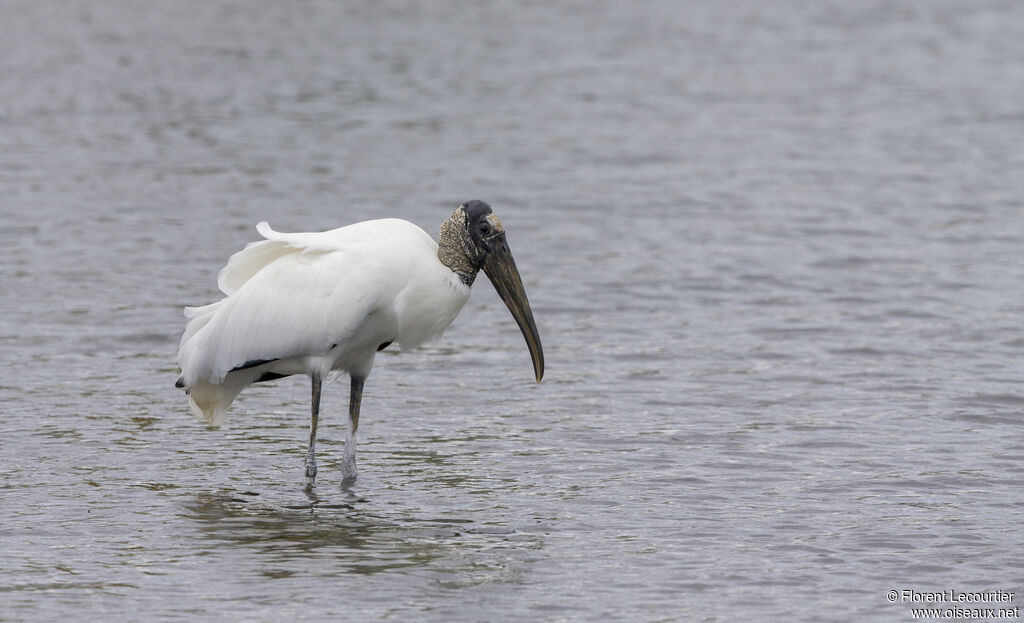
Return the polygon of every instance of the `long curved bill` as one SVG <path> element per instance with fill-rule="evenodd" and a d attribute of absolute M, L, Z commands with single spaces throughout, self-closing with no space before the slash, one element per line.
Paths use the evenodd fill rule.
<path fill-rule="evenodd" d="M 493 241 L 491 250 L 485 257 L 482 268 L 501 298 L 505 303 L 516 321 L 526 341 L 532 359 L 536 380 L 540 383 L 544 372 L 544 360 L 542 347 L 538 332 L 526 294 L 517 268 L 506 241 L 504 232 Z"/>

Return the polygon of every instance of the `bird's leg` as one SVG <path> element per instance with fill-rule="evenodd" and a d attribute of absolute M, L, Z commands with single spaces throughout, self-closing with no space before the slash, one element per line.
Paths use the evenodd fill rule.
<path fill-rule="evenodd" d="M 351 382 L 349 416 L 344 450 L 343 471 L 343 480 L 353 480 L 357 474 L 355 458 L 355 450 L 362 393 L 365 377 L 357 375 L 351 375 Z"/>
<path fill-rule="evenodd" d="M 305 463 L 305 471 L 307 488 L 312 488 L 315 482 L 315 478 L 317 473 L 317 468 L 315 458 L 315 447 L 320 405 L 322 378 L 317 372 L 312 375 L 312 390 L 311 411 L 310 434 L 309 443 Z"/>

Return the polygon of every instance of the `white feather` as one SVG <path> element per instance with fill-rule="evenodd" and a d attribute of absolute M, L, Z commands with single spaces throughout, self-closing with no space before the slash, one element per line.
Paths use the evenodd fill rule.
<path fill-rule="evenodd" d="M 267 372 L 282 374 L 325 374 L 333 369 L 368 374 L 379 345 L 396 340 L 405 351 L 443 333 L 468 300 L 469 288 L 437 258 L 437 245 L 427 233 L 409 222 L 384 218 L 318 233 L 281 233 L 260 222 L 258 230 L 267 240 L 253 243 L 232 256 L 219 275 L 218 285 L 228 297 L 209 306 L 185 308 L 189 320 L 177 354 L 184 384 L 189 390 L 193 409 L 214 425 L 222 423 L 226 410 L 240 390 Z"/>

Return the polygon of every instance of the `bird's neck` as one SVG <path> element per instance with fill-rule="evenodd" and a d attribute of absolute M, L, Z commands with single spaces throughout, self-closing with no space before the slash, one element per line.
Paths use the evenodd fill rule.
<path fill-rule="evenodd" d="M 474 263 L 467 252 L 467 248 L 472 248 L 472 244 L 467 238 L 464 213 L 459 209 L 447 220 L 442 225 L 438 239 L 438 249 L 437 256 L 439 261 L 458 275 L 463 283 L 468 287 L 472 285 L 479 270 L 478 265 Z"/>

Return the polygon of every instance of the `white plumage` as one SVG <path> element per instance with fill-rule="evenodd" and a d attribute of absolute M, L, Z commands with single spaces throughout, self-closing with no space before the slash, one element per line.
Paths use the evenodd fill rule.
<path fill-rule="evenodd" d="M 181 342 L 178 360 L 193 411 L 214 426 L 223 424 L 227 408 L 240 390 L 266 373 L 325 375 L 333 369 L 367 376 L 379 346 L 394 341 L 407 350 L 439 335 L 449 326 L 469 298 L 470 290 L 455 273 L 437 260 L 438 246 L 430 235 L 412 223 L 395 218 L 363 222 L 320 233 L 279 233 L 263 221 L 256 229 L 266 240 L 253 243 L 232 256 L 218 277 L 218 286 L 229 297 L 208 306 L 185 308 L 189 321 Z M 269 363 L 235 370 L 257 360 Z"/>
<path fill-rule="evenodd" d="M 249 384 L 302 373 L 312 378 L 310 442 L 306 461 L 307 484 L 312 487 L 317 472 L 314 454 L 322 380 L 333 370 L 348 371 L 352 382 L 343 469 L 346 479 L 355 477 L 355 441 L 363 384 L 374 363 L 376 352 L 396 341 L 404 351 L 439 335 L 450 325 L 467 301 L 478 270 L 483 269 L 512 313 L 527 340 L 538 382 L 543 374 L 543 355 L 532 313 L 500 221 L 485 202 L 473 201 L 461 205 L 442 226 L 439 244 L 413 223 L 396 219 L 371 220 L 320 233 L 280 233 L 263 221 L 256 228 L 265 240 L 253 243 L 232 256 L 219 274 L 218 283 L 226 298 L 209 305 L 184 309 L 188 319 L 177 357 L 182 372 L 177 384 L 187 390 L 192 411 L 212 425 L 221 425 L 234 398 Z"/>

